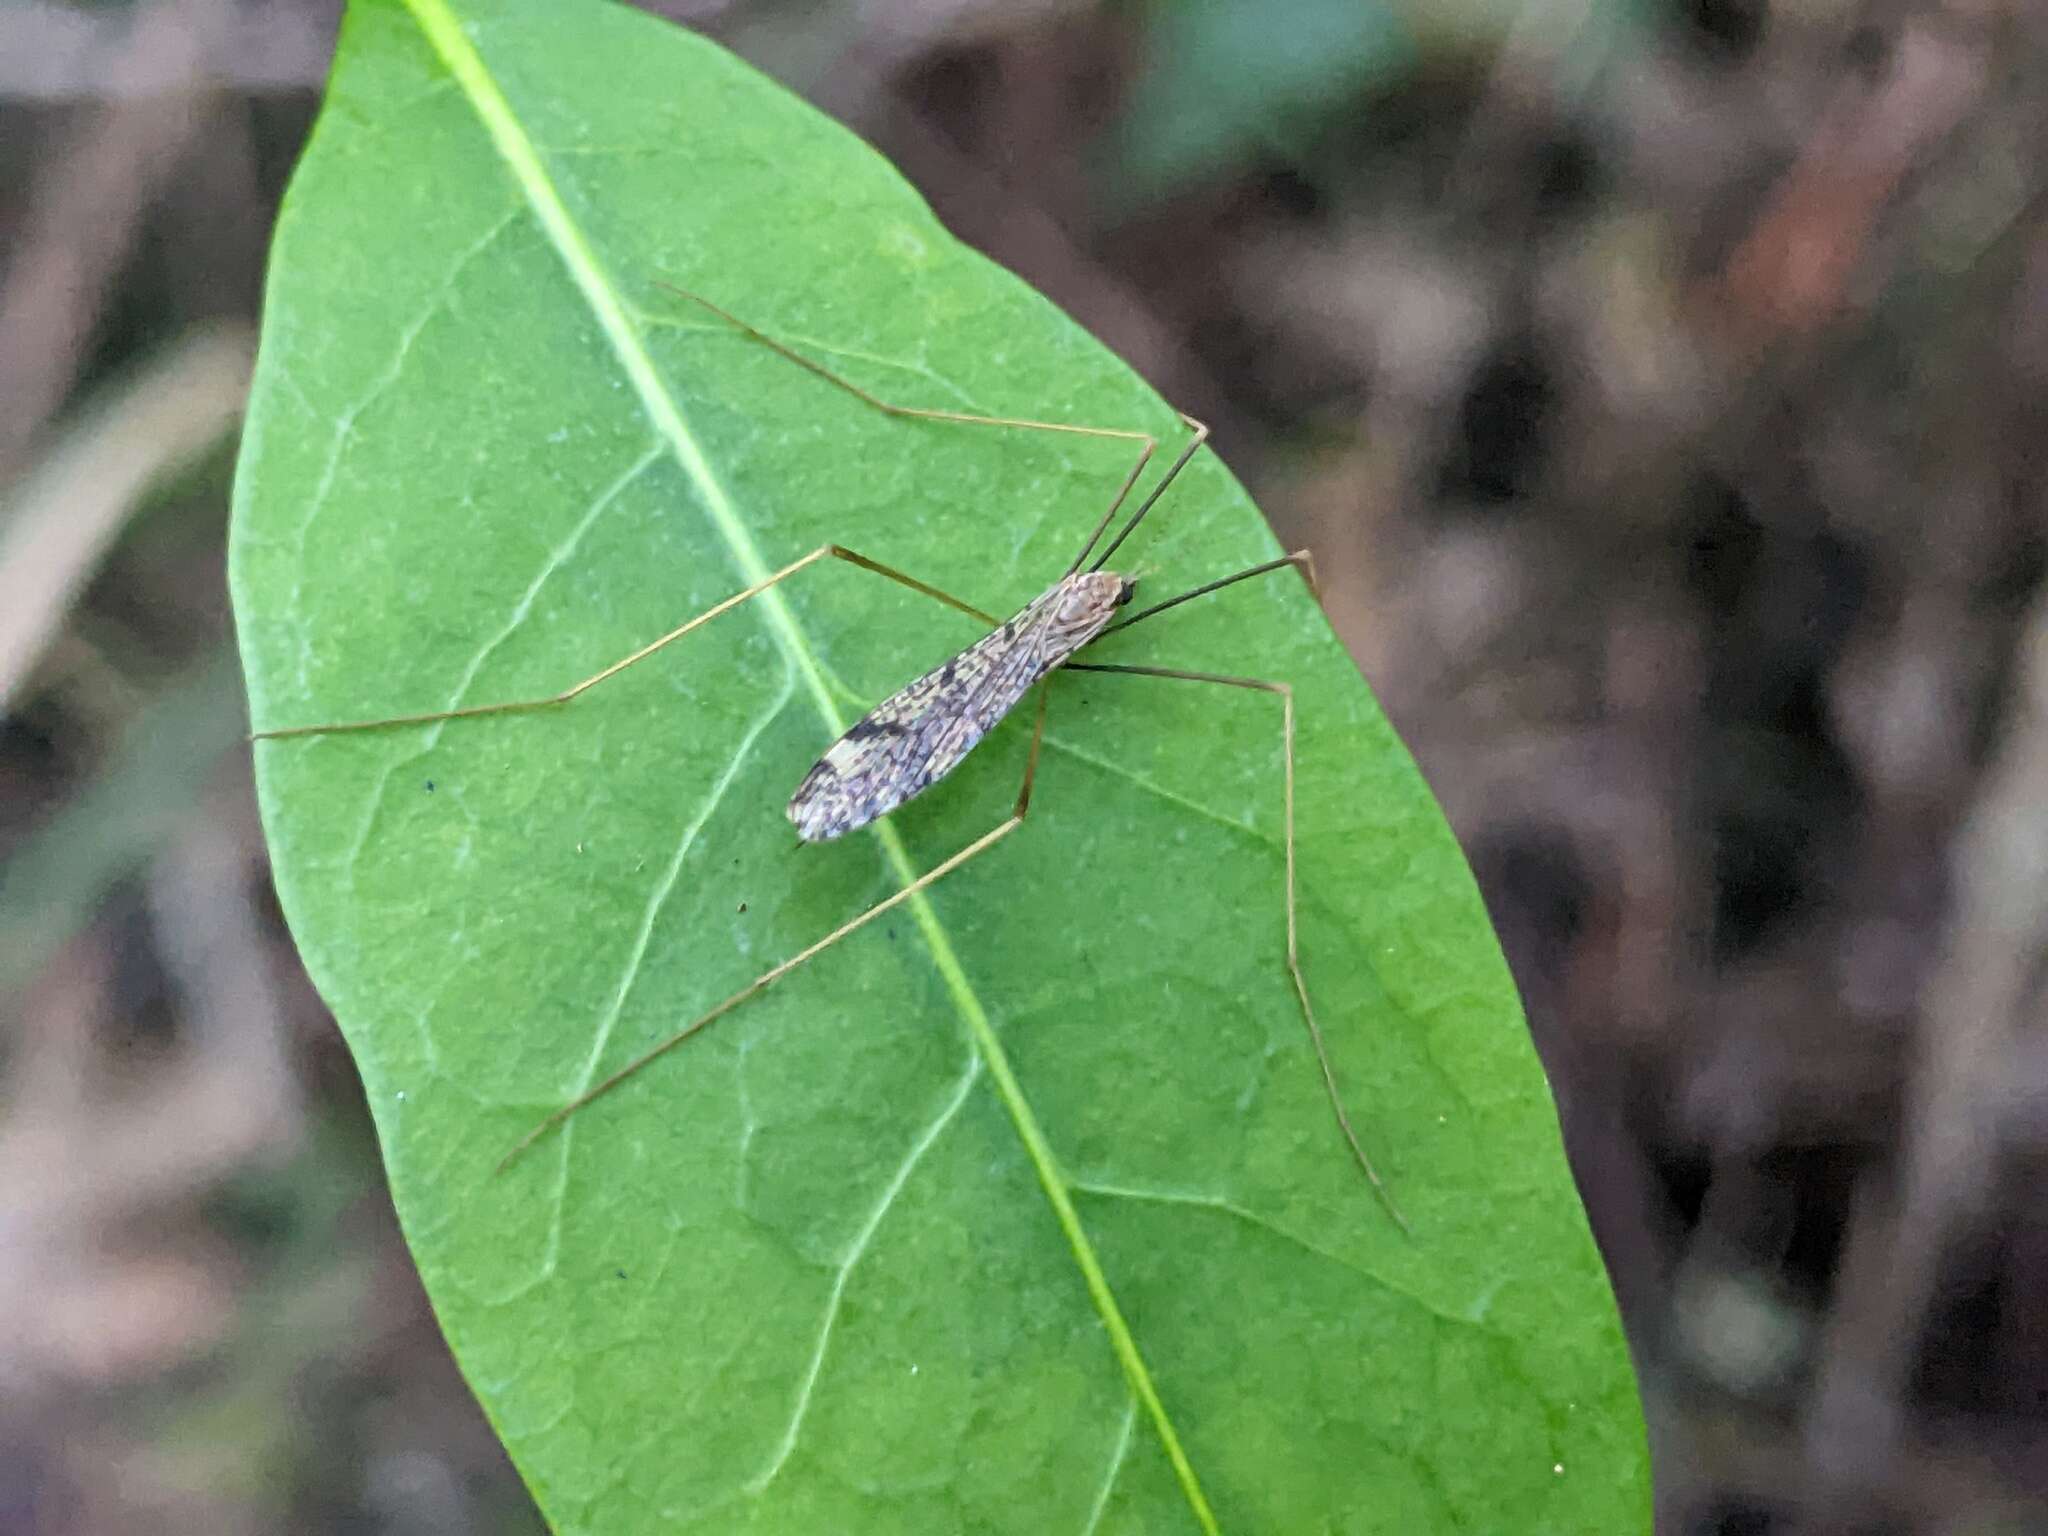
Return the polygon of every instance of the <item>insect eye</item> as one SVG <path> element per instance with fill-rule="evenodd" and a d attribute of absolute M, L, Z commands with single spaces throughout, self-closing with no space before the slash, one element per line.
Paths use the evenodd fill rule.
<path fill-rule="evenodd" d="M 1127 580 L 1122 583 L 1115 601 L 1118 606 L 1127 605 L 1135 595 L 1136 584 L 1135 580 Z"/>

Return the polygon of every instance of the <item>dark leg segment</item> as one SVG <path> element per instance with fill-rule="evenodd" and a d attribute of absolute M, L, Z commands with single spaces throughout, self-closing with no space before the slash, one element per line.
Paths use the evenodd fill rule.
<path fill-rule="evenodd" d="M 1260 564 L 1208 583 L 1172 598 L 1153 605 L 1108 627 L 1101 633 L 1105 636 L 1126 629 L 1137 623 L 1185 603 L 1248 579 L 1292 565 L 1301 570 L 1310 587 L 1312 594 L 1317 592 L 1313 561 L 1308 551 L 1299 550 L 1281 558 Z"/>

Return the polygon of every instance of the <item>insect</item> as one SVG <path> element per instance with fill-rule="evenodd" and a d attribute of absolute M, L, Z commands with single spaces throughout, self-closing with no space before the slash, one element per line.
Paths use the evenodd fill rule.
<path fill-rule="evenodd" d="M 1397 1226 L 1407 1226 L 1350 1122 L 1300 965 L 1297 948 L 1293 691 L 1286 682 L 1169 668 L 1076 660 L 1090 643 L 1245 580 L 1288 569 L 1298 570 L 1314 590 L 1314 567 L 1306 550 L 1265 561 L 1129 613 L 1139 580 L 1106 567 L 1208 439 L 1208 427 L 1182 414 L 1190 436 L 1147 494 L 1116 523 L 1160 446 L 1152 433 L 931 409 L 889 403 L 699 294 L 662 284 L 780 356 L 892 417 L 1074 434 L 1136 444 L 1135 462 L 1063 575 L 1006 621 L 898 569 L 837 544 L 824 544 L 555 695 L 366 720 L 279 728 L 252 733 L 259 740 L 385 729 L 560 707 L 823 559 L 842 560 L 960 611 L 990 626 L 984 637 L 875 706 L 829 747 L 796 788 L 786 812 L 804 842 L 824 842 L 847 835 L 902 807 L 953 771 L 989 732 L 1036 688 L 1035 720 L 1022 785 L 1008 819 L 889 896 L 764 973 L 545 1118 L 506 1153 L 501 1168 L 565 1120 L 777 981 L 975 858 L 1021 826 L 1027 817 L 1044 734 L 1047 683 L 1058 670 L 1157 678 L 1268 693 L 1282 701 L 1286 964 L 1336 1122 L 1352 1156 Z"/>

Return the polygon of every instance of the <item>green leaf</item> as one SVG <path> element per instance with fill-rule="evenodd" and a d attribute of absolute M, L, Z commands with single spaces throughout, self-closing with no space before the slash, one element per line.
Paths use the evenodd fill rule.
<path fill-rule="evenodd" d="M 407 1234 L 455 1352 L 550 1518 L 561 1531 L 1618 1531 L 1646 1523 L 1643 1436 L 1614 1309 L 1565 1169 L 1545 1087 L 1467 869 L 1417 774 L 1297 579 L 1265 576 L 1103 643 L 1101 659 L 1280 677 L 1299 690 L 1302 955 L 1354 1114 L 1415 1229 L 1397 1232 L 1343 1151 L 1284 970 L 1280 707 L 1273 696 L 1131 677 L 1060 676 L 1030 820 L 993 850 L 723 1019 L 496 1175 L 497 1158 L 546 1111 L 1002 820 L 1017 789 L 1030 721 L 1009 721 L 947 782 L 868 833 L 800 849 L 781 807 L 816 753 L 867 705 L 977 635 L 965 618 L 850 566 L 825 561 L 557 712 L 260 744 L 258 774 L 281 898 L 310 969 L 356 1051 Z M 239 485 L 231 574 L 258 728 L 544 694 L 592 671 L 829 539 L 998 610 L 1019 606 L 1060 573 L 1130 462 L 1122 444 L 885 417 L 662 290 L 659 279 L 700 290 L 894 400 L 959 410 L 1137 427 L 1180 441 L 1169 407 L 1040 297 L 955 242 L 875 154 L 714 47 L 633 12 L 547 1 L 352 7 L 325 110 L 281 216 Z M 1276 553 L 1236 481 L 1204 453 L 1126 551 L 1159 597 Z"/>

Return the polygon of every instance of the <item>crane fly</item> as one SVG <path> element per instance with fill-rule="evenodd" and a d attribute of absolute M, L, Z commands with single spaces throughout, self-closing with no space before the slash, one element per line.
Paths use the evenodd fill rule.
<path fill-rule="evenodd" d="M 1297 948 L 1293 692 L 1285 682 L 1152 666 L 1086 662 L 1073 659 L 1095 640 L 1247 579 L 1296 568 L 1314 591 L 1313 562 L 1305 549 L 1243 569 L 1119 618 L 1134 599 L 1139 578 L 1104 568 L 1208 439 L 1208 427 L 1182 414 L 1190 438 L 1106 544 L 1101 543 L 1159 448 L 1148 432 L 912 407 L 888 402 L 697 293 L 661 283 L 788 360 L 892 417 L 1071 434 L 1137 443 L 1137 459 L 1066 572 L 1006 622 L 929 583 L 838 544 L 825 544 L 555 695 L 375 719 L 280 728 L 252 733 L 261 740 L 391 728 L 559 707 L 821 560 L 839 559 L 960 611 L 990 626 L 985 636 L 874 707 L 824 752 L 795 790 L 786 812 L 803 841 L 816 844 L 845 836 L 900 808 L 944 778 L 1036 687 L 1038 698 L 1024 777 L 1012 813 L 1000 825 L 694 1019 L 546 1117 L 506 1152 L 499 1169 L 568 1118 L 800 966 L 967 863 L 1015 830 L 1026 819 L 1044 735 L 1047 681 L 1059 670 L 1157 678 L 1259 691 L 1280 697 L 1283 708 L 1286 963 L 1338 1128 L 1354 1159 L 1396 1225 L 1408 1228 L 1351 1124 L 1299 963 Z"/>

